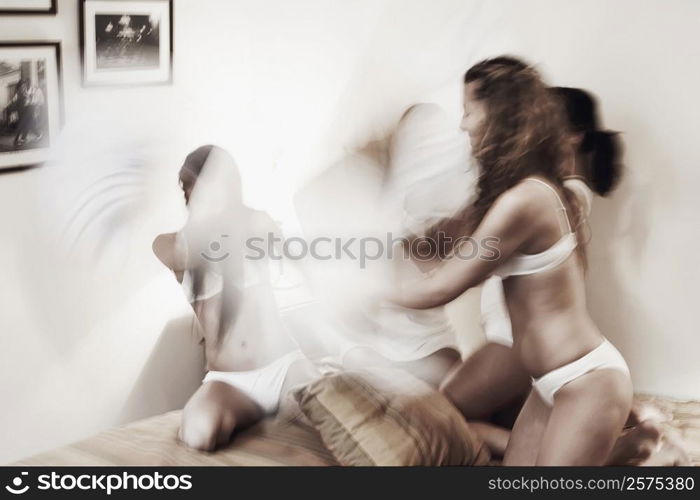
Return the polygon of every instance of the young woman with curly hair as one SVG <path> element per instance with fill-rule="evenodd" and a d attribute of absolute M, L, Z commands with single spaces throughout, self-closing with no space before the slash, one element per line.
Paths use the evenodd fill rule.
<path fill-rule="evenodd" d="M 513 351 L 532 380 L 533 388 L 515 423 L 504 457 L 505 465 L 604 465 L 629 413 L 633 394 L 628 368 L 620 354 L 595 326 L 586 308 L 584 282 L 585 258 L 581 230 L 583 215 L 574 194 L 562 186 L 571 152 L 563 109 L 533 68 L 515 58 L 501 57 L 476 63 L 465 75 L 463 129 L 468 133 L 474 156 L 481 168 L 477 199 L 456 218 L 434 228 L 433 235 L 452 236 L 471 235 L 470 239 L 447 240 L 440 246 L 449 257 L 418 280 L 403 280 L 397 290 L 389 294 L 389 300 L 405 307 L 428 308 L 444 304 L 493 275 L 501 276 L 513 333 Z"/>

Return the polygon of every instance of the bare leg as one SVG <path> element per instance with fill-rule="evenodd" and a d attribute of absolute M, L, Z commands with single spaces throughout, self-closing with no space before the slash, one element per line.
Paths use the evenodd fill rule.
<path fill-rule="evenodd" d="M 530 384 L 529 377 L 510 348 L 490 342 L 478 350 L 449 375 L 441 385 L 441 389 L 445 394 L 463 413 L 470 420 L 470 424 L 496 457 L 503 456 L 509 439 L 510 431 L 506 428 L 494 424 L 494 413 L 504 406 L 520 410 L 518 396 L 527 393 Z M 606 463 L 613 465 L 635 464 L 651 459 L 659 451 L 656 447 L 660 444 L 661 432 L 659 426 L 649 420 L 641 421 L 650 411 L 642 405 L 638 405 L 630 410 L 627 425 L 635 426 L 619 437 Z M 477 418 L 491 418 L 491 423 L 472 420 Z M 679 452 L 679 460 L 683 458 Z"/>
<path fill-rule="evenodd" d="M 246 395 L 231 385 L 218 381 L 210 381 L 203 384 L 190 399 L 183 410 L 181 426 L 179 432 L 179 438 L 186 446 L 201 450 L 210 451 L 229 442 L 232 434 L 236 430 L 249 426 L 262 418 L 264 414 L 261 408 Z"/>
<path fill-rule="evenodd" d="M 474 430 L 479 437 L 489 449 L 493 457 L 499 458 L 504 456 L 510 438 L 511 432 L 510 430 L 487 422 L 477 421 L 470 421 L 469 424 L 472 430 Z"/>
<path fill-rule="evenodd" d="M 622 434 L 617 440 L 606 462 L 609 465 L 637 465 L 640 461 L 648 459 L 656 450 L 660 442 L 662 431 L 660 425 L 652 421 L 647 420 L 636 424 L 636 425 Z M 631 419 L 632 418 L 628 418 L 628 423 Z"/>
<path fill-rule="evenodd" d="M 537 458 L 540 451 L 540 447 L 550 416 L 551 410 L 536 392 L 532 389 L 514 425 L 504 458 L 503 465 L 533 466 L 537 462 Z"/>
<path fill-rule="evenodd" d="M 530 388 L 530 378 L 512 349 L 496 343 L 487 343 L 454 369 L 441 383 L 440 390 L 462 413 L 479 436 L 489 448 L 493 456 L 500 457 L 504 455 L 510 435 L 509 429 L 485 421 L 493 418 L 497 412 L 515 405 L 519 412 L 521 403 Z M 513 424 L 511 419 L 507 425 Z"/>
<path fill-rule="evenodd" d="M 448 375 L 441 385 L 441 390 L 462 412 L 470 421 L 470 425 L 489 448 L 492 454 L 497 457 L 503 456 L 508 444 L 510 433 L 508 429 L 485 421 L 471 420 L 481 418 L 493 418 L 494 413 L 504 406 L 519 410 L 518 396 L 528 392 L 530 379 L 511 349 L 498 344 L 491 343 L 483 346 Z M 658 410 L 647 405 L 637 404 L 629 412 L 626 425 L 633 427 L 620 435 L 606 461 L 607 465 L 669 465 L 690 463 L 687 454 L 673 439 L 662 439 L 661 426 L 654 421 L 664 416 Z M 515 442 L 509 455 L 511 459 L 519 456 Z M 531 464 L 535 464 L 536 452 L 531 458 Z M 538 439 L 533 439 L 535 446 L 539 444 Z"/>
<path fill-rule="evenodd" d="M 496 412 L 517 400 L 521 400 L 528 393 L 531 383 L 529 375 L 522 366 L 518 357 L 512 349 L 496 343 L 488 343 L 475 352 L 445 378 L 441 385 L 440 389 L 446 396 L 463 414 L 467 420 L 482 420 L 489 419 Z"/>
<path fill-rule="evenodd" d="M 580 466 L 603 465 L 610 454 L 628 416 L 632 405 L 632 386 L 628 375 L 616 370 L 604 369 L 591 372 L 568 383 L 558 391 L 542 441 L 536 464 L 548 466 Z"/>

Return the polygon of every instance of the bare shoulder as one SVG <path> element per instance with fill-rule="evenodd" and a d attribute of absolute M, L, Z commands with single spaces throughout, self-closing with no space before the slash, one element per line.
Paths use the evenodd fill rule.
<path fill-rule="evenodd" d="M 552 192 L 553 185 L 551 189 L 539 182 L 527 182 L 523 180 L 504 193 L 503 197 L 506 198 L 507 206 L 512 210 L 521 211 L 523 215 L 528 217 L 537 218 L 544 213 L 551 213 L 555 198 L 554 195 L 556 191 Z M 559 192 L 560 197 L 564 196 Z"/>
<path fill-rule="evenodd" d="M 544 198 L 540 191 L 534 183 L 524 182 L 520 182 L 500 195 L 494 202 L 490 212 L 496 215 L 523 222 L 532 217 L 536 216 L 540 203 Z"/>

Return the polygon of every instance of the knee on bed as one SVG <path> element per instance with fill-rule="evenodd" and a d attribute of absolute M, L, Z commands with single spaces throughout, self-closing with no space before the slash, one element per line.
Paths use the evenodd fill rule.
<path fill-rule="evenodd" d="M 210 451 L 214 449 L 220 441 L 220 437 L 224 434 L 230 435 L 234 426 L 233 421 L 229 418 L 219 409 L 211 407 L 200 407 L 183 409 L 183 416 L 179 433 L 180 440 L 187 446 L 194 449 L 205 451 Z"/>

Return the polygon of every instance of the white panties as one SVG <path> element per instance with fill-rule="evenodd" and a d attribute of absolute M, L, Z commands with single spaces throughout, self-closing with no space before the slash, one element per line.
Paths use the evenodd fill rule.
<path fill-rule="evenodd" d="M 621 371 L 629 375 L 629 369 L 624 359 L 620 353 L 606 338 L 600 345 L 579 359 L 551 371 L 537 379 L 533 379 L 533 387 L 548 406 L 554 405 L 554 395 L 566 384 L 592 371 L 604 369 L 612 369 Z"/>
<path fill-rule="evenodd" d="M 215 381 L 224 382 L 240 390 L 254 401 L 267 413 L 273 413 L 278 409 L 282 388 L 289 368 L 295 361 L 306 358 L 299 349 L 288 353 L 282 357 L 261 368 L 255 370 L 230 372 L 220 371 L 208 371 L 202 382 Z"/>

